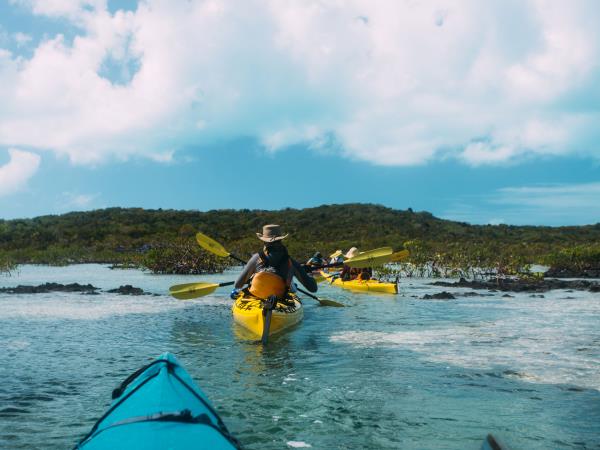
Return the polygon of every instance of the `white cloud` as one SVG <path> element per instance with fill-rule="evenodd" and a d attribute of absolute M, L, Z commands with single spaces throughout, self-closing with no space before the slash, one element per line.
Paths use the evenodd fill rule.
<path fill-rule="evenodd" d="M 84 194 L 69 192 L 63 192 L 61 202 L 61 207 L 63 210 L 82 209 L 87 209 L 91 207 L 93 203 L 99 196 L 99 194 Z"/>
<path fill-rule="evenodd" d="M 0 196 L 8 195 L 16 192 L 22 189 L 30 178 L 37 172 L 40 161 L 40 156 L 34 153 L 24 151 L 13 148 L 8 150 L 10 161 L 4 165 L 0 166 Z"/>
<path fill-rule="evenodd" d="M 170 163 L 174 161 L 174 157 L 175 151 L 173 150 L 169 150 L 167 151 L 156 153 L 151 153 L 147 155 L 150 159 L 156 162 L 161 163 Z"/>
<path fill-rule="evenodd" d="M 26 45 L 30 42 L 32 41 L 32 37 L 30 35 L 20 32 L 18 32 L 13 34 L 13 38 L 19 48 Z"/>
<path fill-rule="evenodd" d="M 45 15 L 52 17 L 67 17 L 71 19 L 77 19 L 86 11 L 101 10 L 106 8 L 106 0 L 8 0 L 14 4 L 24 6 L 30 8 L 34 14 Z"/>
<path fill-rule="evenodd" d="M 240 136 L 256 136 L 271 152 L 302 141 L 318 148 L 333 140 L 345 156 L 378 164 L 410 165 L 453 156 L 473 165 L 515 162 L 526 156 L 578 153 L 600 157 L 600 105 L 589 98 L 600 98 L 600 27 L 600 7 L 595 1 L 552 2 L 537 0 L 492 2 L 444 0 L 425 2 L 272 0 L 171 2 L 164 0 L 145 0 L 135 11 L 108 13 L 105 0 L 16 0 L 35 13 L 66 19 L 81 31 L 71 43 L 58 34 L 40 42 L 30 59 L 4 52 L 0 56 L 0 145 L 27 146 L 66 155 L 75 163 L 92 164 L 112 157 L 122 159 L 136 154 L 167 162 L 173 157 L 158 158 L 185 146 Z M 134 60 L 140 68 L 119 84 L 101 76 L 107 59 L 127 67 Z"/>

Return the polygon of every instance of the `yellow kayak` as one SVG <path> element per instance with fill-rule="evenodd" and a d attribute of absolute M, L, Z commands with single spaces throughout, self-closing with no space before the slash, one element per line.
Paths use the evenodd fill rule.
<path fill-rule="evenodd" d="M 264 322 L 263 307 L 264 300 L 254 297 L 245 290 L 240 293 L 241 295 L 235 301 L 232 307 L 233 318 L 235 322 L 259 337 L 261 337 L 263 333 Z M 285 301 L 279 301 L 272 313 L 269 331 L 269 336 L 280 332 L 294 325 L 302 320 L 303 316 L 303 306 L 297 295 L 290 293 Z"/>
<path fill-rule="evenodd" d="M 372 279 L 364 281 L 362 280 L 357 280 L 343 281 L 338 277 L 334 277 L 330 274 L 324 272 L 320 273 L 332 284 L 341 288 L 358 291 L 367 292 L 397 294 L 398 292 L 397 283 L 392 283 L 382 282 Z"/>

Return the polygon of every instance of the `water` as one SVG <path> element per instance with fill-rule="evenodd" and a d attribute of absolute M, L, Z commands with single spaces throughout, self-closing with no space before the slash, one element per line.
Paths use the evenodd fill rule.
<path fill-rule="evenodd" d="M 459 299 L 450 301 L 426 301 L 415 298 L 442 290 L 429 285 L 430 280 L 404 280 L 399 296 L 356 294 L 325 286 L 319 294 L 345 303 L 348 308 L 322 308 L 307 298 L 304 322 L 289 332 L 272 340 L 266 349 L 244 337 L 232 323 L 227 289 L 194 301 L 177 301 L 165 295 L 170 285 L 194 281 L 199 277 L 155 276 L 132 270 L 112 270 L 96 264 L 61 268 L 26 266 L 11 277 L 0 276 L 0 286 L 43 283 L 47 281 L 88 283 L 106 289 L 129 283 L 161 296 L 134 297 L 105 294 L 94 296 L 66 293 L 0 296 L 0 448 L 69 449 L 84 435 L 109 404 L 111 390 L 132 371 L 166 350 L 174 353 L 207 394 L 231 430 L 248 449 L 318 448 L 323 449 L 477 449 L 487 432 L 494 432 L 515 449 L 600 449 L 600 295 L 587 292 L 553 291 L 540 298 L 518 293 L 510 299 L 497 292 L 484 297 L 462 297 L 463 289 L 450 289 Z M 235 273 L 200 278 L 222 281 L 234 279 Z"/>

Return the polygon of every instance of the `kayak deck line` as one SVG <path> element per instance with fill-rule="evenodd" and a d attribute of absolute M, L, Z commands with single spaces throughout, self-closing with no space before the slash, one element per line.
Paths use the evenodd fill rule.
<path fill-rule="evenodd" d="M 197 416 L 193 416 L 188 408 L 183 410 L 163 413 L 158 413 L 146 416 L 141 416 L 125 419 L 110 425 L 94 433 L 90 438 L 94 438 L 104 432 L 116 427 L 138 423 L 149 422 L 174 422 L 183 424 L 208 426 L 212 428 L 229 440 L 230 435 L 226 435 L 220 427 L 215 425 L 207 414 L 203 413 Z"/>

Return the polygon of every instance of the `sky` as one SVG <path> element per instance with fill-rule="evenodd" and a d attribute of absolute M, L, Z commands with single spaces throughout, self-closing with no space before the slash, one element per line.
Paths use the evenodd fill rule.
<path fill-rule="evenodd" d="M 186 0 L 0 0 L 0 218 L 13 219 L 117 206 L 172 209 L 260 209 L 301 208 L 333 203 L 369 202 L 400 209 L 425 210 L 443 218 L 481 224 L 580 225 L 600 222 L 600 3 L 594 0 L 422 0 Z"/>

